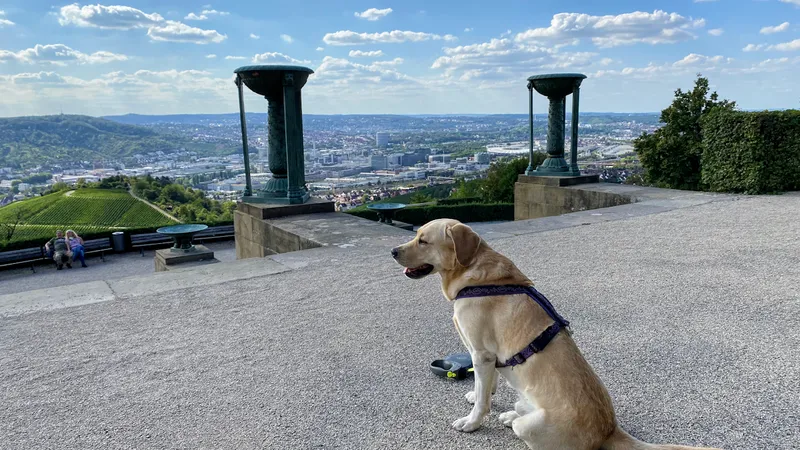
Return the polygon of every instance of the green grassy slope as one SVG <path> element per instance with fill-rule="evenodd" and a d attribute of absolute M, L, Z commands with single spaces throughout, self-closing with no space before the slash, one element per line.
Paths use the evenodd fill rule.
<path fill-rule="evenodd" d="M 19 202 L 0 208 L 0 223 L 15 223 L 17 215 L 21 213 L 21 220 L 9 243 L 0 242 L 0 249 L 39 239 L 43 241 L 52 236 L 56 229 L 73 229 L 80 234 L 95 235 L 122 229 L 145 229 L 174 224 L 174 222 L 144 203 L 132 197 L 126 191 L 93 189 L 80 189 L 69 195 L 65 192 L 60 192 Z"/>

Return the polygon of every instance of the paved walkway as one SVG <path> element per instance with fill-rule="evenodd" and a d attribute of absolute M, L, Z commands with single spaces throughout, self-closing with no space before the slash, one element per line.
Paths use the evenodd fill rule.
<path fill-rule="evenodd" d="M 426 364 L 446 353 L 463 350 L 451 321 L 452 305 L 443 300 L 437 278 L 409 281 L 391 258 L 388 250 L 411 235 L 393 232 L 357 243 L 210 266 L 184 273 L 120 279 L 97 286 L 98 297 L 84 305 L 36 312 L 6 312 L 0 320 L 0 440 L 7 449 L 235 448 L 240 449 L 525 449 L 524 445 L 497 421 L 497 414 L 512 406 L 514 398 L 507 386 L 500 385 L 492 413 L 481 430 L 467 435 L 452 430 L 449 423 L 470 411 L 462 396 L 472 384 L 436 378 Z M 733 198 L 685 206 L 633 205 L 539 220 L 498 224 L 481 230 L 494 248 L 512 258 L 572 323 L 576 342 L 611 392 L 622 427 L 646 441 L 715 446 L 730 449 L 800 449 L 800 290 L 800 196 Z M 33 294 L 0 298 L 0 306 Z M 36 301 L 47 302 L 46 291 L 40 291 Z"/>
<path fill-rule="evenodd" d="M 146 199 L 136 195 L 133 189 L 129 189 L 128 191 L 131 196 L 143 202 L 166 217 L 178 223 L 184 223 L 175 216 L 160 208 Z"/>
<path fill-rule="evenodd" d="M 36 274 L 27 267 L 21 267 L 9 270 L 0 270 L 0 295 L 9 294 L 57 286 L 64 286 L 67 291 L 72 290 L 69 286 L 92 281 L 109 280 L 117 279 L 126 277 L 147 275 L 155 273 L 154 262 L 155 250 L 144 251 L 144 257 L 138 252 L 117 253 L 107 252 L 104 263 L 99 256 L 92 256 L 86 259 L 88 267 L 83 269 L 78 262 L 73 264 L 73 269 L 65 268 L 58 272 L 53 264 L 40 264 L 36 266 Z M 232 240 L 215 242 L 203 244 L 215 252 L 215 258 L 221 261 L 232 261 L 236 260 L 235 251 L 235 244 Z"/>

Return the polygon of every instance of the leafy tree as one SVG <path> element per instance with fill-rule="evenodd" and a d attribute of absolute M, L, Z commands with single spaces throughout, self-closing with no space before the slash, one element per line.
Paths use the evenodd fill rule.
<path fill-rule="evenodd" d="M 69 189 L 69 186 L 64 182 L 57 182 L 52 185 L 51 190 L 53 192 L 63 191 Z"/>
<path fill-rule="evenodd" d="M 501 160 L 494 163 L 489 169 L 481 190 L 481 196 L 484 201 L 489 203 L 498 202 L 513 203 L 514 199 L 514 186 L 519 175 L 523 174 L 529 165 L 529 159 L 526 157 L 507 160 Z M 540 165 L 547 157 L 545 153 L 534 152 L 533 167 Z"/>
<path fill-rule="evenodd" d="M 434 201 L 433 197 L 422 192 L 416 192 L 415 194 L 411 196 L 410 201 L 411 204 L 425 203 Z"/>
<path fill-rule="evenodd" d="M 634 147 L 645 170 L 645 180 L 660 187 L 680 189 L 697 190 L 701 188 L 701 169 L 702 139 L 700 119 L 715 108 L 735 109 L 735 103 L 727 100 L 720 101 L 716 92 L 710 92 L 708 79 L 698 75 L 693 90 L 685 92 L 677 88 L 673 103 L 661 112 L 660 121 L 665 125 L 651 134 L 644 133 L 634 141 Z"/>

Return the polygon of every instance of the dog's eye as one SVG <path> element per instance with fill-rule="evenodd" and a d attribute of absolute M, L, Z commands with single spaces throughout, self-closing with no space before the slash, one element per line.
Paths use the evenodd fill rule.
<path fill-rule="evenodd" d="M 428 244 L 428 242 L 424 240 L 420 239 L 418 240 L 419 244 L 423 245 Z"/>

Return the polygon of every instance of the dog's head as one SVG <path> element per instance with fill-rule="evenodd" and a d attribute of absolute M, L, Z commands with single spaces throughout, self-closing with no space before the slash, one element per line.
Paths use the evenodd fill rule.
<path fill-rule="evenodd" d="M 391 250 L 392 255 L 398 263 L 405 267 L 404 274 L 413 279 L 418 279 L 434 273 L 451 271 L 470 266 L 473 262 L 481 245 L 481 238 L 470 227 L 452 219 L 439 219 L 427 223 L 418 230 L 415 238 L 409 242 Z"/>

